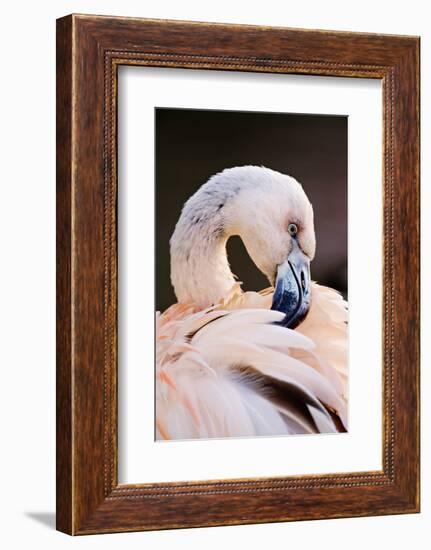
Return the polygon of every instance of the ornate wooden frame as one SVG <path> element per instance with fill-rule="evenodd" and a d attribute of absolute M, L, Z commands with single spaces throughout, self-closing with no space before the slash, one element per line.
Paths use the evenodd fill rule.
<path fill-rule="evenodd" d="M 414 37 L 123 18 L 71 15 L 57 21 L 57 529 L 75 534 L 250 523 L 418 512 L 419 502 L 419 38 Z M 384 201 L 383 414 L 383 471 L 286 477 L 136 485 L 119 485 L 117 478 L 117 343 L 116 166 L 116 111 L 117 67 L 125 64 L 202 69 L 288 73 L 375 78 L 382 79 L 384 110 Z"/>

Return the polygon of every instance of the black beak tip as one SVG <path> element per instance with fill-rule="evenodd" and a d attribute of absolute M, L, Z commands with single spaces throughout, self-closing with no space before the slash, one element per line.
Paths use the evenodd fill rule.
<path fill-rule="evenodd" d="M 305 270 L 301 265 L 300 269 L 296 269 L 289 260 L 289 271 L 285 271 L 283 276 L 277 278 L 271 309 L 284 313 L 284 318 L 280 321 L 275 322 L 274 324 L 292 329 L 296 328 L 304 319 L 308 312 L 310 304 L 309 270 Z"/>

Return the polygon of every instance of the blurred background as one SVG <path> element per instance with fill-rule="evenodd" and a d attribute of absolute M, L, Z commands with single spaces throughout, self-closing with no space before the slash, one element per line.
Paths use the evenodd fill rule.
<path fill-rule="evenodd" d="M 311 275 L 313 280 L 336 289 L 347 298 L 347 116 L 202 110 L 157 108 L 156 114 L 156 309 L 162 311 L 177 301 L 170 282 L 170 259 L 169 242 L 184 203 L 209 177 L 225 168 L 250 164 L 264 166 L 292 176 L 301 183 L 313 206 L 317 244 L 316 255 L 311 265 Z M 243 290 L 259 290 L 268 286 L 268 282 L 251 261 L 239 237 L 231 237 L 227 246 L 229 260 L 232 270 L 243 283 Z"/>

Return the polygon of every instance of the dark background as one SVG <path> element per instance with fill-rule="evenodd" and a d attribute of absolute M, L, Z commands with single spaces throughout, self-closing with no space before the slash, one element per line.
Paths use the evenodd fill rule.
<path fill-rule="evenodd" d="M 209 177 L 225 168 L 250 164 L 264 166 L 292 176 L 301 183 L 313 206 L 317 244 L 316 255 L 311 265 L 311 279 L 340 291 L 347 298 L 347 117 L 341 116 L 179 109 L 156 108 L 156 309 L 162 311 L 177 301 L 170 282 L 170 263 L 169 242 L 184 203 Z M 267 280 L 257 269 L 249 257 L 239 237 L 232 237 L 228 242 L 227 248 L 231 269 L 243 283 L 244 290 L 259 290 L 270 285 Z"/>

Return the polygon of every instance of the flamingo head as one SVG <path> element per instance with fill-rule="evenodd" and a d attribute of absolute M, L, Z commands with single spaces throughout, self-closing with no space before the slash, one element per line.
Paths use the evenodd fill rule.
<path fill-rule="evenodd" d="M 285 316 L 279 324 L 291 328 L 297 326 L 306 315 L 310 306 L 311 294 L 310 263 L 315 253 L 315 236 L 312 206 L 302 187 L 294 178 L 263 167 L 244 167 L 231 170 L 245 170 L 243 175 L 251 183 L 241 186 L 238 192 L 226 206 L 224 223 L 229 233 L 240 235 L 251 258 L 260 271 L 266 275 L 274 290 L 272 309 L 282 312 Z"/>

